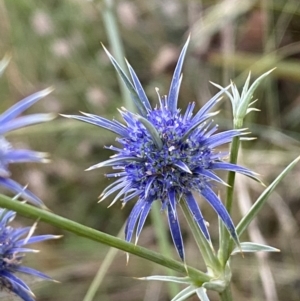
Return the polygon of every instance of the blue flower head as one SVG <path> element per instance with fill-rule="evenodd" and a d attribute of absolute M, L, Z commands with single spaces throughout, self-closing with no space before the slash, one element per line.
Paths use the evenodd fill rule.
<path fill-rule="evenodd" d="M 15 194 L 19 195 L 30 202 L 38 206 L 44 206 L 42 201 L 30 191 L 10 178 L 11 174 L 9 170 L 9 164 L 23 162 L 47 162 L 46 158 L 47 154 L 23 149 L 16 149 L 5 139 L 5 134 L 11 131 L 34 124 L 44 122 L 53 119 L 53 114 L 34 114 L 18 117 L 22 113 L 31 106 L 42 98 L 49 94 L 53 90 L 49 89 L 46 89 L 31 95 L 20 101 L 0 115 L 0 186 L 4 187 Z"/>
<path fill-rule="evenodd" d="M 34 301 L 34 295 L 26 283 L 15 273 L 25 274 L 41 278 L 47 280 L 53 280 L 50 277 L 32 268 L 22 265 L 22 261 L 25 253 L 34 253 L 38 251 L 36 250 L 28 248 L 27 245 L 51 239 L 59 238 L 59 236 L 49 235 L 41 235 L 33 236 L 35 226 L 22 228 L 15 228 L 8 225 L 16 216 L 15 212 L 0 208 L 0 284 L 2 289 L 15 294 L 25 301 Z"/>
<path fill-rule="evenodd" d="M 170 231 L 176 248 L 180 257 L 184 261 L 184 250 L 179 221 L 177 217 L 177 205 L 185 201 L 200 230 L 209 241 L 210 239 L 206 224 L 193 194 L 199 194 L 211 205 L 227 228 L 234 240 L 238 243 L 238 239 L 233 222 L 225 207 L 212 189 L 212 181 L 226 184 L 213 171 L 218 170 L 224 170 L 238 172 L 253 177 L 253 173 L 242 167 L 222 161 L 225 154 L 215 151 L 216 147 L 231 142 L 233 137 L 240 136 L 244 132 L 237 130 L 231 130 L 217 133 L 217 126 L 208 120 L 217 113 L 210 111 L 219 100 L 223 90 L 206 103 L 197 113 L 193 113 L 195 103 L 189 103 L 184 114 L 177 108 L 178 96 L 182 78 L 181 71 L 189 40 L 188 40 L 182 50 L 174 73 L 168 96 L 160 96 L 157 90 L 159 104 L 152 108 L 136 74 L 131 66 L 127 63 L 132 80 L 130 81 L 112 56 L 106 51 L 112 63 L 126 84 L 136 105 L 138 113 L 129 112 L 124 107 L 120 112 L 126 124 L 123 124 L 116 120 L 111 121 L 95 115 L 83 113 L 84 116 L 70 115 L 65 116 L 93 124 L 109 130 L 118 135 L 117 141 L 120 147 L 112 146 L 106 147 L 116 153 L 110 159 L 92 166 L 89 170 L 110 165 L 115 172 L 105 175 L 109 178 L 117 179 L 104 190 L 101 196 L 103 200 L 118 190 L 112 204 L 121 198 L 124 205 L 136 196 L 137 200 L 129 216 L 125 231 L 126 241 L 131 241 L 134 231 L 138 239 L 153 202 L 159 201 L 162 207 L 167 213 Z"/>

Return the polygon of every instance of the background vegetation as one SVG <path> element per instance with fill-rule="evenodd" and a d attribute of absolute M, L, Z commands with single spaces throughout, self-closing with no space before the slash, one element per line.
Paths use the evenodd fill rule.
<path fill-rule="evenodd" d="M 225 86 L 232 79 L 238 86 L 242 86 L 250 70 L 253 78 L 272 68 L 277 67 L 254 95 L 259 99 L 256 106 L 262 111 L 249 116 L 247 125 L 258 140 L 244 143 L 240 163 L 259 173 L 264 182 L 270 183 L 283 168 L 300 153 L 300 2 L 296 0 L 244 0 L 208 1 L 202 0 L 104 1 L 52 0 L 45 1 L 23 0 L 0 0 L 0 55 L 11 54 L 11 61 L 0 81 L 1 97 L 0 112 L 27 95 L 53 85 L 56 90 L 30 110 L 37 112 L 76 113 L 81 110 L 110 118 L 118 116 L 117 108 L 124 104 L 115 72 L 101 46 L 100 41 L 114 54 L 117 49 L 111 46 L 117 32 L 108 21 L 115 16 L 126 57 L 138 74 L 154 105 L 156 101 L 155 86 L 162 94 L 167 92 L 179 52 L 189 33 L 192 37 L 185 65 L 180 104 L 184 110 L 188 102 L 195 101 L 199 109 L 216 91 L 209 80 Z M 83 172 L 88 167 L 108 157 L 111 153 L 102 147 L 114 143 L 114 137 L 98 128 L 59 117 L 54 121 L 15 132 L 9 137 L 15 146 L 29 146 L 34 149 L 51 153 L 52 163 L 45 165 L 26 164 L 13 166 L 14 178 L 29 186 L 45 203 L 54 212 L 113 235 L 117 235 L 131 208 L 130 204 L 120 211 L 120 203 L 108 209 L 109 200 L 97 205 L 97 197 L 108 182 L 104 177 L 105 169 Z M 298 301 L 300 293 L 300 238 L 299 234 L 300 214 L 299 186 L 300 170 L 298 165 L 272 196 L 267 206 L 248 234 L 255 242 L 264 241 L 282 250 L 280 254 L 234 257 L 234 284 L 233 291 L 237 300 Z M 62 283 L 36 283 L 34 290 L 39 301 L 70 300 L 82 300 L 93 278 L 107 253 L 108 248 L 40 223 L 38 231 L 42 233 L 50 232 L 64 235 L 63 239 L 42 245 L 42 252 L 36 256 L 28 256 L 27 262 L 52 276 Z M 154 282 L 142 282 L 132 278 L 166 272 L 132 256 L 127 266 L 125 254 L 119 252 L 106 274 L 95 298 L 102 301 L 141 301 L 171 300 L 165 285 Z M 236 223 L 241 213 L 264 188 L 240 176 L 238 180 L 234 218 Z M 221 113 L 215 118 L 222 128 L 231 128 L 230 104 L 227 100 L 220 105 Z M 141 236 L 139 244 L 156 250 L 156 237 L 149 221 Z M 195 251 L 193 239 L 186 230 L 185 235 L 188 262 L 202 262 Z M 216 215 L 200 200 L 205 215 L 210 224 L 210 230 L 217 243 Z M 20 223 L 31 224 L 32 221 L 19 218 Z M 219 187 L 222 196 L 223 188 Z"/>

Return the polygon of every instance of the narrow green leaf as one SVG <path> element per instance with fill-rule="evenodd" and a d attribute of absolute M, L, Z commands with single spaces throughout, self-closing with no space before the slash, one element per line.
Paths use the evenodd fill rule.
<path fill-rule="evenodd" d="M 270 74 L 275 68 L 272 69 L 266 72 L 254 81 L 254 82 L 250 87 L 248 91 L 248 89 L 250 78 L 250 73 L 249 75 L 244 86 L 241 97 L 239 105 L 237 106 L 237 110 L 235 113 L 235 118 L 244 118 L 247 112 L 248 107 L 251 99 L 254 93 L 258 86 L 264 78 Z"/>
<path fill-rule="evenodd" d="M 210 301 L 206 292 L 206 289 L 202 287 L 201 287 L 197 289 L 196 292 L 197 295 L 201 301 Z"/>
<path fill-rule="evenodd" d="M 242 233 L 243 233 L 250 223 L 257 215 L 267 200 L 270 195 L 276 187 L 281 181 L 288 173 L 298 162 L 300 160 L 300 156 L 299 156 L 286 167 L 279 175 L 264 191 L 252 206 L 249 211 L 242 219 L 236 227 L 237 233 L 240 237 Z"/>
<path fill-rule="evenodd" d="M 242 91 L 241 98 L 244 98 L 248 90 L 250 82 L 251 77 L 251 73 L 250 71 L 246 80 Z"/>
<path fill-rule="evenodd" d="M 245 253 L 250 252 L 257 252 L 261 251 L 268 252 L 280 252 L 280 250 L 276 248 L 266 245 L 256 243 L 248 242 L 242 242 L 240 245 L 241 249 L 241 250 L 239 248 L 236 248 L 232 251 L 231 255 L 233 255 L 241 252 L 241 251 Z"/>
<path fill-rule="evenodd" d="M 167 282 L 180 283 L 185 284 L 189 284 L 191 283 L 191 279 L 189 277 L 185 277 L 167 276 L 154 275 L 152 276 L 138 278 L 136 279 L 143 280 L 150 281 L 150 280 Z"/>
<path fill-rule="evenodd" d="M 183 301 L 185 300 L 192 295 L 195 294 L 196 290 L 196 288 L 192 286 L 190 286 L 184 289 L 174 297 L 171 301 Z"/>

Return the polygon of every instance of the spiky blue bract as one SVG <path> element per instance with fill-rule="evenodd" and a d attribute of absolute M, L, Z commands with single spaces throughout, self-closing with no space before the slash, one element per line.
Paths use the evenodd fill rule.
<path fill-rule="evenodd" d="M 26 253 L 35 253 L 38 251 L 27 247 L 27 245 L 51 239 L 59 238 L 59 236 L 49 235 L 40 235 L 34 236 L 33 234 L 35 227 L 15 228 L 8 224 L 15 218 L 16 214 L 15 212 L 0 208 L 0 284 L 2 288 L 19 296 L 23 301 L 34 301 L 34 295 L 29 287 L 16 273 L 25 274 L 41 278 L 47 280 L 53 280 L 50 277 L 32 268 L 22 265 L 22 260 Z"/>
<path fill-rule="evenodd" d="M 0 115 L 0 186 L 4 187 L 15 194 L 17 194 L 33 204 L 42 207 L 44 206 L 43 202 L 36 196 L 26 188 L 10 178 L 11 174 L 9 168 L 9 164 L 13 163 L 28 162 L 47 162 L 47 154 L 24 149 L 16 149 L 5 139 L 5 134 L 11 131 L 35 124 L 51 120 L 54 116 L 51 114 L 33 114 L 25 116 L 20 116 L 23 112 L 42 98 L 49 94 L 53 89 L 46 89 L 33 94 L 25 98 L 17 103 Z"/>
<path fill-rule="evenodd" d="M 184 260 L 184 248 L 177 213 L 177 205 L 181 202 L 186 202 L 189 209 L 197 224 L 207 240 L 210 240 L 209 233 L 203 216 L 193 194 L 199 194 L 213 207 L 227 228 L 234 240 L 238 243 L 238 238 L 231 218 L 220 200 L 213 190 L 211 182 L 225 183 L 213 172 L 217 169 L 235 171 L 250 176 L 255 176 L 251 171 L 239 166 L 223 162 L 224 155 L 214 149 L 219 146 L 231 142 L 232 138 L 243 134 L 243 131 L 233 130 L 217 133 L 217 128 L 209 119 L 217 113 L 210 110 L 216 105 L 225 89 L 221 91 L 206 103 L 197 113 L 193 114 L 195 104 L 190 102 L 184 114 L 177 107 L 179 90 L 182 77 L 181 71 L 188 44 L 188 40 L 180 55 L 171 85 L 169 95 L 161 97 L 158 93 L 159 105 L 152 108 L 132 67 L 128 64 L 133 83 L 122 72 L 122 77 L 130 88 L 134 87 L 135 101 L 139 100 L 138 110 L 139 114 L 132 113 L 123 108 L 120 112 L 126 124 L 115 120 L 111 121 L 95 115 L 85 113 L 81 116 L 73 115 L 65 115 L 65 117 L 72 118 L 96 125 L 109 130 L 118 135 L 117 141 L 121 147 L 111 146 L 107 147 L 116 153 L 110 159 L 92 166 L 89 170 L 110 165 L 116 172 L 105 175 L 109 178 L 119 178 L 104 190 L 101 196 L 103 200 L 113 193 L 118 192 L 112 204 L 122 197 L 124 205 L 136 196 L 138 200 L 130 213 L 125 231 L 125 239 L 130 242 L 135 231 L 138 238 L 147 216 L 154 201 L 159 201 L 167 213 L 171 235 L 175 246 L 182 260 Z M 116 67 L 116 61 L 109 55 L 116 69 L 120 74 L 120 67 Z"/>

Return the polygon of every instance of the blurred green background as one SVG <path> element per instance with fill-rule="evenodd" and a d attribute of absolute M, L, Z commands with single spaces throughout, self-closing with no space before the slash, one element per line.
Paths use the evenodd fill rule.
<path fill-rule="evenodd" d="M 259 100 L 256 105 L 261 111 L 248 115 L 247 126 L 258 140 L 244 143 L 239 162 L 259 173 L 266 184 L 270 183 L 283 168 L 300 153 L 300 2 L 296 0 L 265 0 L 261 1 L 243 0 L 210 1 L 200 0 L 104 1 L 52 0 L 44 1 L 22 0 L 0 0 L 0 55 L 11 54 L 11 61 L 0 81 L 1 94 L 0 111 L 4 110 L 27 95 L 50 86 L 56 90 L 32 108 L 29 112 L 50 112 L 72 114 L 82 111 L 119 119 L 117 110 L 124 102 L 116 74 L 101 46 L 100 41 L 116 56 L 120 49 L 113 46 L 118 32 L 127 59 L 134 68 L 153 104 L 157 101 L 155 87 L 159 87 L 160 93 L 166 95 L 181 47 L 191 32 L 191 40 L 184 68 L 184 75 L 179 105 L 184 109 L 188 102 L 195 101 L 198 109 L 217 91 L 208 81 L 212 81 L 225 86 L 232 80 L 241 88 L 250 70 L 253 79 L 270 69 L 277 67 L 254 94 Z M 51 153 L 52 162 L 46 165 L 26 164 L 12 166 L 13 178 L 32 189 L 55 213 L 116 236 L 131 210 L 131 203 L 121 211 L 121 202 L 108 209 L 109 200 L 97 205 L 97 197 L 109 182 L 104 178 L 105 169 L 83 172 L 90 166 L 107 158 L 112 154 L 102 146 L 114 144 L 114 136 L 93 126 L 59 117 L 54 121 L 14 132 L 9 137 L 16 148 L 22 146 Z M 299 187 L 300 169 L 298 165 L 284 181 L 273 195 L 244 240 L 262 241 L 281 249 L 281 253 L 268 256 L 245 255 L 233 258 L 233 292 L 236 300 L 298 301 L 300 293 L 300 239 L 299 235 L 300 213 Z M 38 231 L 65 235 L 61 240 L 37 246 L 42 252 L 36 256 L 28 256 L 25 262 L 54 277 L 62 283 L 39 283 L 32 285 L 38 301 L 71 300 L 82 300 L 93 278 L 107 253 L 108 248 L 40 223 Z M 166 284 L 142 282 L 132 278 L 165 273 L 163 269 L 131 256 L 127 266 L 125 253 L 119 252 L 99 288 L 94 300 L 113 301 L 142 301 L 171 300 Z M 263 187 L 242 177 L 238 177 L 234 222 L 238 222 L 243 211 L 263 191 Z M 184 234 L 188 265 L 202 266 L 192 236 L 184 229 Z M 229 100 L 225 100 L 220 106 L 221 113 L 215 118 L 222 130 L 232 126 Z M 207 204 L 199 200 L 214 240 L 217 245 L 217 218 Z M 142 233 L 139 244 L 157 250 L 156 237 L 149 221 Z M 33 222 L 19 217 L 18 223 L 29 224 Z M 116 20 L 117 32 L 109 22 Z M 211 300 L 218 300 L 216 295 L 210 294 Z M 225 188 L 219 186 L 221 197 Z"/>

